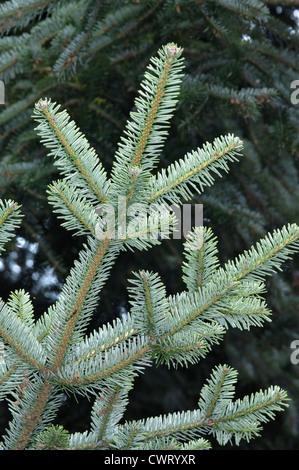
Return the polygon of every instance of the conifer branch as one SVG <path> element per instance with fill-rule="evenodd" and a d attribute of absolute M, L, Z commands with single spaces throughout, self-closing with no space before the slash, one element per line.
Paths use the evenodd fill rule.
<path fill-rule="evenodd" d="M 206 434 L 214 434 L 221 446 L 234 438 L 237 443 L 243 438 L 249 439 L 259 435 L 260 428 L 259 424 L 273 418 L 275 413 L 287 405 L 286 393 L 278 387 L 272 387 L 242 400 L 232 401 L 234 393 L 233 384 L 236 380 L 236 375 L 234 370 L 225 366 L 219 366 L 214 370 L 210 380 L 213 382 L 214 394 L 211 403 L 208 408 L 201 408 L 191 411 L 171 414 L 134 422 L 132 424 L 120 426 L 125 433 L 129 433 L 132 428 L 137 428 L 144 436 L 145 441 L 168 436 L 172 436 L 182 440 L 194 439 Z M 211 390 L 211 385 L 203 387 L 199 403 L 202 407 L 207 395 Z M 220 399 L 220 390 L 224 388 L 224 382 L 227 382 L 224 401 Z M 212 411 L 219 403 L 218 413 Z M 221 416 L 218 422 L 217 413 Z"/>
<path fill-rule="evenodd" d="M 219 265 L 217 245 L 217 241 L 210 228 L 206 229 L 203 227 L 196 227 L 193 231 L 189 232 L 186 239 L 184 252 L 186 260 L 182 263 L 183 279 L 189 291 L 193 292 L 205 285 L 212 279 L 213 273 Z"/>
<path fill-rule="evenodd" d="M 268 7 L 264 5 L 264 2 L 257 0 L 258 1 L 246 0 L 241 3 L 235 0 L 217 0 L 217 3 L 221 5 L 222 7 L 226 8 L 230 11 L 249 17 L 255 18 L 257 14 L 265 20 L 267 20 L 269 13 Z"/>
<path fill-rule="evenodd" d="M 128 403 L 128 393 L 133 384 L 127 388 L 120 387 L 119 385 L 109 388 L 105 388 L 100 392 L 98 397 L 94 404 L 91 415 L 91 434 L 96 437 L 97 442 L 101 442 L 104 445 L 108 445 L 109 441 L 112 440 L 115 432 L 115 428 L 122 416 Z"/>
<path fill-rule="evenodd" d="M 41 16 L 43 12 L 46 8 L 50 9 L 50 5 L 55 3 L 54 0 L 32 0 L 28 1 L 24 0 L 18 0 L 17 2 L 13 1 L 4 2 L 6 4 L 0 6 L 0 33 L 7 32 L 13 27 L 27 26 L 32 19 L 37 16 Z"/>
<path fill-rule="evenodd" d="M 299 243 L 299 227 L 295 224 L 289 224 L 279 230 L 275 229 L 272 234 L 269 233 L 265 238 L 260 240 L 256 245 L 235 260 L 235 267 L 233 263 L 229 262 L 224 267 L 229 271 L 240 272 L 236 276 L 236 280 L 240 280 L 244 278 L 255 279 L 264 279 L 265 276 L 271 274 L 276 271 L 280 271 L 282 263 L 288 260 L 294 252 L 297 252 Z"/>
<path fill-rule="evenodd" d="M 79 59 L 80 50 L 84 49 L 86 48 L 86 44 L 92 32 L 93 27 L 97 17 L 98 17 L 102 6 L 101 2 L 98 2 L 98 4 L 87 24 L 85 30 L 80 34 L 74 38 L 72 40 L 55 64 L 53 70 L 57 73 L 62 77 L 66 74 L 65 73 L 70 67 L 75 70 L 76 68 L 76 63 Z"/>
<path fill-rule="evenodd" d="M 299 0 L 263 0 L 264 2 L 265 3 L 271 5 L 278 5 L 295 6 L 299 6 Z"/>
<path fill-rule="evenodd" d="M 109 248 L 112 240 L 108 239 L 93 241 L 91 245 L 92 251 L 81 252 L 81 264 L 78 263 L 76 267 L 72 270 L 65 284 L 60 297 L 55 307 L 52 311 L 50 328 L 45 341 L 50 341 L 52 353 L 51 367 L 57 368 L 62 362 L 65 354 L 70 344 L 78 340 L 81 336 L 90 316 L 85 311 L 90 311 L 90 307 L 95 305 L 96 300 L 99 295 L 101 284 L 103 284 L 107 275 L 107 271 L 111 266 L 111 261 L 118 251 L 113 254 L 109 253 Z M 78 269 L 80 265 L 81 271 L 80 279 L 78 279 Z M 83 257 L 88 255 L 88 260 Z"/>
<path fill-rule="evenodd" d="M 63 426 L 56 426 L 52 425 L 39 435 L 37 439 L 36 446 L 35 446 L 37 450 L 63 450 L 67 448 L 69 443 L 70 436 L 68 431 L 63 428 Z"/>
<path fill-rule="evenodd" d="M 88 362 L 75 362 L 70 365 L 65 365 L 59 368 L 52 374 L 47 374 L 47 376 L 52 383 L 62 386 L 72 391 L 76 390 L 79 393 L 85 393 L 86 390 L 90 392 L 99 389 L 102 383 L 109 385 L 118 384 L 123 387 L 130 383 L 137 373 L 142 370 L 147 365 L 151 363 L 150 356 L 150 346 L 145 338 L 137 337 L 130 342 L 114 347 L 111 351 L 110 355 L 98 354 L 91 358 Z"/>
<path fill-rule="evenodd" d="M 167 329 L 167 323 L 169 319 L 169 305 L 166 296 L 166 290 L 158 275 L 144 271 L 139 272 L 141 273 L 136 273 L 135 279 L 131 280 L 131 285 L 129 291 L 131 299 L 131 316 L 134 324 L 139 331 L 144 332 L 153 340 Z"/>
<path fill-rule="evenodd" d="M 41 419 L 41 416 L 48 401 L 49 395 L 52 388 L 52 384 L 45 383 L 40 386 L 39 393 L 36 398 L 34 405 L 30 410 L 28 414 L 23 418 L 23 427 L 22 431 L 19 436 L 14 445 L 13 450 L 24 450 L 27 445 L 36 426 L 38 421 Z"/>
<path fill-rule="evenodd" d="M 245 293 L 246 284 L 240 281 L 247 279 L 254 282 L 251 288 L 260 290 L 262 284 L 256 284 L 268 275 L 272 275 L 276 270 L 280 270 L 281 264 L 289 258 L 291 254 L 298 250 L 299 238 L 299 228 L 293 224 L 273 232 L 263 239 L 249 251 L 239 256 L 235 262 L 231 261 L 214 273 L 212 281 L 196 292 L 183 294 L 173 299 L 171 308 L 176 316 L 176 323 L 170 333 L 173 334 L 198 318 L 210 318 L 225 325 L 229 323 L 240 328 L 247 328 L 252 324 L 261 325 L 269 316 L 269 312 L 264 303 L 257 299 L 250 299 L 245 301 L 239 296 L 241 292 Z M 233 311 L 227 306 L 234 305 Z M 196 305 L 201 305 L 197 310 Z M 232 304 L 234 297 L 236 301 Z M 246 306 L 245 311 L 243 305 Z"/>
<path fill-rule="evenodd" d="M 15 352 L 17 356 L 23 359 L 36 369 L 41 369 L 45 366 L 46 358 L 46 353 L 41 346 L 29 327 L 18 317 L 15 316 L 4 303 L 1 299 L 0 304 L 0 335 L 4 340 Z"/>
<path fill-rule="evenodd" d="M 64 220 L 61 225 L 72 232 L 77 235 L 91 235 L 96 236 L 96 227 L 98 220 L 93 206 L 83 197 L 79 194 L 74 193 L 73 188 L 64 180 L 60 180 L 50 185 L 48 190 L 49 198 L 49 202 L 55 207 L 54 212 L 57 212 L 59 218 Z"/>
<path fill-rule="evenodd" d="M 20 213 L 20 207 L 14 202 L 10 200 L 6 201 L 0 200 L 0 253 L 3 249 L 3 246 L 14 237 L 14 233 L 15 229 L 19 226 L 21 219 L 22 215 Z"/>
<path fill-rule="evenodd" d="M 24 378 L 24 371 L 26 368 L 19 357 L 17 360 L 14 356 L 10 362 L 8 366 L 7 362 L 2 361 L 0 365 L 0 400 L 2 400 L 6 397 L 11 394 L 11 390 L 15 390 Z M 9 352 L 7 350 L 7 356 L 10 356 Z"/>

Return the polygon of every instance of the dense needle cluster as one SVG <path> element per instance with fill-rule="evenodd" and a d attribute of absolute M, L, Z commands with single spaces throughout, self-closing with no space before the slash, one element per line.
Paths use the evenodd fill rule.
<path fill-rule="evenodd" d="M 218 259 L 217 241 L 210 228 L 196 227 L 190 232 L 184 246 L 184 260 L 181 273 L 187 289 L 169 297 L 158 273 L 140 270 L 129 283 L 130 311 L 125 318 L 118 318 L 87 335 L 87 329 L 111 269 L 122 249 L 142 250 L 163 242 L 162 238 L 149 236 L 148 223 L 152 222 L 156 230 L 169 226 L 175 229 L 175 219 L 171 210 L 164 210 L 159 219 L 145 214 L 139 220 L 136 231 L 121 236 L 99 237 L 97 227 L 106 223 L 98 208 L 104 203 L 118 213 L 120 196 L 126 199 L 128 214 L 136 202 L 149 209 L 153 201 L 168 206 L 188 201 L 194 192 L 200 193 L 237 160 L 242 150 L 242 141 L 233 135 L 222 136 L 189 153 L 166 169 L 154 172 L 167 135 L 167 128 L 176 106 L 183 74 L 183 51 L 173 43 L 160 49 L 147 68 L 135 106 L 116 153 L 110 178 L 106 173 L 97 155 L 65 110 L 49 99 L 42 99 L 35 105 L 34 118 L 38 123 L 36 130 L 62 177 L 48 187 L 48 198 L 64 227 L 75 235 L 85 236 L 86 240 L 62 288 L 58 300 L 36 322 L 29 294 L 22 290 L 12 292 L 7 302 L 0 300 L 0 335 L 5 345 L 5 359 L 0 365 L 0 397 L 8 401 L 12 418 L 0 447 L 7 450 L 16 449 L 210 449 L 214 438 L 222 445 L 258 436 L 262 425 L 287 405 L 287 394 L 278 385 L 234 401 L 237 372 L 228 365 L 218 365 L 201 389 L 197 409 L 129 422 L 122 420 L 136 376 L 155 363 L 176 367 L 194 364 L 206 356 L 215 344 L 219 343 L 228 328 L 248 329 L 252 326 L 261 326 L 272 316 L 263 297 L 265 290 L 265 277 L 274 273 L 299 247 L 299 228 L 293 223 L 266 236 L 247 252 L 221 266 Z M 71 434 L 60 425 L 53 424 L 64 393 L 85 395 L 94 400 L 88 432 Z M 13 201 L 3 201 L 0 208 L 0 238 L 1 248 L 13 235 L 21 220 L 20 208 Z"/>

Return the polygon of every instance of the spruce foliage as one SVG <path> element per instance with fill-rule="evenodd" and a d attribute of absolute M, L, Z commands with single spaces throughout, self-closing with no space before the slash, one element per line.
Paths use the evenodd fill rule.
<path fill-rule="evenodd" d="M 261 326 L 272 317 L 264 299 L 266 278 L 276 272 L 299 248 L 299 227 L 295 224 L 289 224 L 266 235 L 254 246 L 222 266 L 218 260 L 217 241 L 211 229 L 203 226 L 193 228 L 186 241 L 182 274 L 187 289 L 169 296 L 158 273 L 142 270 L 134 274 L 130 284 L 130 310 L 127 315 L 90 332 L 88 326 L 112 268 L 122 250 L 147 250 L 163 241 L 149 230 L 150 217 L 143 213 L 129 233 L 113 231 L 99 208 L 108 207 L 118 216 L 124 215 L 119 209 L 118 196 L 125 199 L 129 222 L 135 222 L 131 210 L 137 202 L 149 210 L 153 200 L 163 203 L 180 203 L 191 197 L 190 188 L 200 193 L 241 156 L 243 142 L 230 133 L 195 150 L 164 170 L 155 168 L 178 99 L 183 67 L 182 49 L 171 43 L 161 48 L 148 67 L 135 106 L 117 150 L 110 177 L 106 173 L 98 156 L 66 111 L 46 97 L 36 103 L 33 116 L 37 124 L 36 130 L 60 174 L 60 178 L 48 187 L 48 200 L 67 230 L 86 239 L 57 299 L 38 320 L 34 320 L 32 303 L 26 291 L 12 292 L 8 301 L 0 303 L 0 334 L 5 346 L 5 360 L 1 365 L 1 398 L 8 400 L 11 419 L 0 448 L 7 450 L 42 449 L 152 449 L 210 449 L 215 439 L 221 445 L 242 440 L 249 441 L 260 434 L 263 425 L 287 406 L 287 393 L 277 385 L 235 400 L 236 371 L 228 365 L 217 366 L 200 390 L 197 409 L 131 421 L 123 420 L 135 378 L 156 362 L 175 367 L 198 363 L 223 337 L 229 328 L 249 329 L 253 326 Z M 89 431 L 72 433 L 54 422 L 65 393 L 86 396 L 93 400 Z M 13 230 L 20 224 L 20 210 L 16 203 L 8 201 L 1 204 L 0 230 L 3 243 L 9 241 Z M 153 217 L 153 233 L 164 233 L 165 226 L 175 230 L 176 222 L 171 210 L 165 210 L 159 219 Z M 8 7 L 4 13 L 9 16 L 12 12 Z M 28 25 L 29 16 L 23 19 Z"/>

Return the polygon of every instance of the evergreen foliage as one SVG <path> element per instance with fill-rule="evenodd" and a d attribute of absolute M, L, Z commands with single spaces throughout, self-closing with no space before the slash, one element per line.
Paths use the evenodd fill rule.
<path fill-rule="evenodd" d="M 5 84 L 5 105 L 0 105 L 0 198 L 8 200 L 16 200 L 22 205 L 23 221 L 16 243 L 12 241 L 1 255 L 1 294 L 4 298 L 9 290 L 26 288 L 32 292 L 36 315 L 40 315 L 56 299 L 70 267 L 80 247 L 80 237 L 72 238 L 55 222 L 45 196 L 47 185 L 60 175 L 39 144 L 31 116 L 34 102 L 45 95 L 68 110 L 99 155 L 105 169 L 110 171 L 116 146 L 127 119 L 145 66 L 160 46 L 168 41 L 175 41 L 183 46 L 186 59 L 180 99 L 165 148 L 157 165 L 162 169 L 177 161 L 192 148 L 202 148 L 206 142 L 213 142 L 216 136 L 234 133 L 246 143 L 242 158 L 220 182 L 216 177 L 212 190 L 193 194 L 193 202 L 204 203 L 205 225 L 210 224 L 218 238 L 222 263 L 234 257 L 267 233 L 290 222 L 298 224 L 298 106 L 290 102 L 292 80 L 298 80 L 298 0 L 199 1 L 179 0 L 46 1 L 6 0 L 0 4 L 0 78 Z M 230 363 L 240 370 L 239 384 L 243 393 L 274 383 L 283 383 L 293 401 L 287 412 L 283 414 L 283 432 L 268 434 L 250 445 L 288 449 L 298 448 L 298 389 L 299 367 L 290 363 L 290 344 L 299 337 L 298 296 L 299 272 L 297 258 L 283 264 L 283 275 L 271 277 L 267 283 L 267 300 L 277 319 L 265 329 L 253 329 L 249 336 L 234 329 L 225 334 L 222 362 Z M 163 250 L 153 249 L 149 258 L 136 251 L 119 259 L 119 270 L 112 273 L 117 290 L 106 285 L 97 315 L 97 325 L 128 309 L 126 294 L 126 280 L 143 262 L 148 270 L 159 270 L 169 292 L 174 293 L 182 289 L 180 273 L 181 244 L 175 239 L 172 244 L 164 243 Z M 189 407 L 190 394 L 182 384 L 187 379 L 191 391 L 213 365 L 213 359 L 209 368 L 205 360 L 196 371 L 189 369 L 173 376 L 164 372 L 163 383 L 175 384 L 172 398 L 174 409 Z M 167 390 L 158 379 L 151 399 L 160 394 L 168 404 Z M 134 407 L 144 417 L 144 393 L 139 393 Z M 88 231 L 81 226 L 83 236 Z M 154 375 L 149 382 L 154 387 Z M 47 284 L 48 272 L 52 282 Z"/>
<path fill-rule="evenodd" d="M 5 83 L 8 106 L 0 114 L 0 124 L 3 128 L 2 138 L 1 187 L 3 197 L 10 197 L 21 189 L 27 193 L 27 202 L 23 209 L 32 212 L 32 195 L 43 197 L 44 185 L 52 180 L 53 167 L 43 159 L 34 134 L 30 117 L 32 105 L 41 96 L 50 96 L 73 111 L 85 130 L 93 128 L 92 137 L 110 170 L 112 149 L 109 144 L 116 143 L 129 113 L 128 103 L 137 88 L 143 66 L 167 38 L 173 38 L 184 47 L 187 62 L 181 102 L 175 127 L 177 138 L 170 146 L 174 153 L 173 162 L 184 149 L 184 137 L 187 132 L 192 142 L 213 140 L 215 135 L 226 135 L 232 129 L 248 143 L 242 165 L 234 174 L 234 184 L 215 184 L 213 194 L 203 195 L 201 199 L 214 217 L 223 218 L 233 224 L 236 234 L 248 244 L 254 241 L 271 227 L 298 220 L 298 192 L 293 190 L 299 185 L 296 158 L 298 143 L 298 107 L 290 106 L 291 82 L 297 79 L 298 65 L 298 40 L 296 18 L 293 14 L 294 2 L 284 1 L 285 8 L 275 6 L 277 2 L 249 0 L 242 2 L 229 0 L 193 2 L 182 0 L 178 2 L 155 0 L 142 1 L 116 0 L 112 2 L 72 1 L 60 2 L 31 0 L 27 2 L 16 0 L 4 2 L 0 8 L 0 26 L 2 33 L 0 56 L 0 77 Z M 36 231 L 46 237 L 36 223 Z M 97 125 L 101 131 L 102 139 L 98 138 Z M 88 102 L 88 113 L 84 112 Z M 117 171 L 116 160 L 113 171 Z"/>
<path fill-rule="evenodd" d="M 106 175 L 99 158 L 68 114 L 49 98 L 41 99 L 35 104 L 34 117 L 38 124 L 36 130 L 59 171 L 60 179 L 48 187 L 49 202 L 67 229 L 75 235 L 84 235 L 85 241 L 56 301 L 38 320 L 34 319 L 32 302 L 24 290 L 12 292 L 7 302 L 0 300 L 0 333 L 5 346 L 5 360 L 1 365 L 1 398 L 8 400 L 11 419 L 1 445 L 4 450 L 42 449 L 152 449 L 210 449 L 214 439 L 221 445 L 242 440 L 249 441 L 260 434 L 263 425 L 287 406 L 287 393 L 277 385 L 235 400 L 236 371 L 227 365 L 217 366 L 200 390 L 197 409 L 137 420 L 123 420 L 136 377 L 154 363 L 165 363 L 168 367 L 195 364 L 206 355 L 230 328 L 249 329 L 270 320 L 271 313 L 264 299 L 266 277 L 273 274 L 299 249 L 299 227 L 291 223 L 264 236 L 256 245 L 222 266 L 219 262 L 215 236 L 209 227 L 194 227 L 185 244 L 185 259 L 181 270 L 187 289 L 169 296 L 159 274 L 145 270 L 135 273 L 130 285 L 130 310 L 127 315 L 90 332 L 88 328 L 105 283 L 117 258 L 123 250 L 147 250 L 164 241 L 150 235 L 145 214 L 135 229 L 128 234 L 98 230 L 104 227 L 105 217 L 98 209 L 105 202 L 120 216 L 117 195 L 126 199 L 128 213 L 137 201 L 149 209 L 152 200 L 179 202 L 191 196 L 190 188 L 201 191 L 214 182 L 214 177 L 228 171 L 230 163 L 238 159 L 243 147 L 242 141 L 233 135 L 228 134 L 204 145 L 164 170 L 155 167 L 178 98 L 183 62 L 182 50 L 173 43 L 161 48 L 148 67 L 132 114 L 117 150 L 110 177 Z M 71 433 L 55 422 L 65 393 L 88 396 L 93 402 L 89 431 Z M 20 221 L 19 205 L 10 201 L 2 203 L 0 224 L 1 240 L 6 243 Z M 170 211 L 164 211 L 153 232 L 169 225 L 175 229 L 175 221 Z M 10 17 L 12 3 L 2 13 Z M 31 9 L 23 24 L 28 24 Z"/>

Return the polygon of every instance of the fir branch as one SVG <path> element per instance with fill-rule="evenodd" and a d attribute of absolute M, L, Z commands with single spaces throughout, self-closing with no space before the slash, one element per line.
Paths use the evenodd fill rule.
<path fill-rule="evenodd" d="M 271 5 L 277 5 L 294 6 L 299 6 L 299 0 L 264 0 L 264 3 Z"/>
<path fill-rule="evenodd" d="M 36 129 L 38 133 L 42 138 L 44 145 L 52 149 L 49 155 L 53 155 L 55 159 L 55 163 L 63 174 L 69 176 L 73 176 L 77 185 L 94 204 L 98 204 L 106 201 L 107 184 L 106 179 L 106 174 L 96 154 L 95 150 L 90 147 L 86 139 L 78 129 L 65 110 L 58 113 L 60 106 L 47 99 L 39 100 L 35 107 L 34 118 L 40 123 Z"/>
<path fill-rule="evenodd" d="M 272 275 L 275 271 L 281 271 L 281 265 L 290 258 L 292 254 L 298 250 L 299 240 L 299 227 L 295 224 L 288 224 L 280 229 L 276 229 L 258 242 L 257 244 L 243 254 L 236 258 L 234 262 L 227 262 L 224 268 L 227 272 L 234 273 L 235 279 L 240 280 L 245 278 L 258 280 L 263 279 L 268 275 Z"/>
<path fill-rule="evenodd" d="M 30 375 L 31 371 L 29 365 L 24 363 L 20 358 L 16 358 L 16 354 L 12 350 L 6 343 L 5 346 L 5 361 L 1 361 L 0 366 L 0 401 L 11 395 L 12 391 L 17 389 L 20 383 L 24 380 L 24 376 L 26 377 Z"/>
<path fill-rule="evenodd" d="M 35 446 L 37 450 L 63 450 L 68 449 L 70 436 L 68 431 L 63 428 L 63 426 L 55 426 L 53 425 L 48 428 L 42 433 L 40 433 L 36 441 Z"/>
<path fill-rule="evenodd" d="M 115 431 L 115 427 L 122 417 L 126 409 L 128 402 L 128 392 L 133 384 L 129 388 L 116 385 L 111 389 L 105 388 L 100 392 L 98 397 L 94 404 L 91 414 L 91 433 L 96 437 L 96 441 L 101 442 L 105 442 L 112 441 Z"/>
<path fill-rule="evenodd" d="M 208 432 L 213 434 L 222 446 L 234 438 L 237 444 L 244 438 L 248 440 L 254 436 L 258 436 L 261 429 L 260 423 L 264 423 L 274 418 L 275 412 L 280 410 L 287 405 L 287 397 L 286 392 L 278 387 L 270 387 L 266 390 L 245 397 L 234 402 L 232 400 L 234 393 L 234 385 L 237 375 L 234 369 L 225 366 L 218 366 L 213 372 L 210 379 L 202 389 L 199 403 L 199 407 L 205 419 L 203 423 L 203 427 L 207 426 Z"/>
<path fill-rule="evenodd" d="M 201 322 L 200 325 L 197 324 L 193 331 L 189 331 L 188 328 L 184 328 L 184 330 L 175 334 L 165 334 L 152 343 L 152 354 L 158 365 L 159 364 L 165 364 L 169 367 L 178 367 L 178 365 L 187 367 L 190 364 L 195 364 L 201 359 L 207 355 L 213 344 L 218 344 L 224 333 L 223 327 L 216 322 L 207 323 Z"/>
<path fill-rule="evenodd" d="M 149 178 L 149 173 L 155 166 L 163 144 L 167 135 L 167 127 L 177 102 L 182 66 L 181 49 L 174 45 L 170 44 L 159 50 L 158 57 L 151 59 L 151 63 L 147 70 L 144 81 L 140 84 L 142 88 L 139 92 L 139 97 L 135 100 L 136 111 L 131 113 L 131 120 L 127 124 L 125 131 L 126 136 L 122 140 L 116 153 L 111 175 L 111 186 L 110 191 L 115 199 L 119 195 L 125 195 L 128 201 L 144 201 L 143 193 Z M 133 193 L 137 199 L 133 199 Z"/>
<path fill-rule="evenodd" d="M 216 367 L 207 382 L 203 387 L 201 391 L 201 396 L 198 402 L 199 407 L 206 418 L 210 418 L 211 414 L 221 413 L 221 407 L 233 398 L 235 391 L 235 384 L 237 377 L 237 372 L 233 369 L 225 365 Z"/>
<path fill-rule="evenodd" d="M 96 227 L 97 227 L 98 219 L 93 206 L 87 199 L 79 194 L 74 193 L 73 189 L 66 180 L 59 180 L 48 186 L 49 203 L 54 206 L 54 212 L 59 213 L 58 218 L 65 220 L 61 225 L 67 229 L 72 231 L 76 236 L 89 235 L 97 236 Z"/>
<path fill-rule="evenodd" d="M 150 354 L 150 346 L 147 339 L 141 336 L 138 336 L 125 343 L 118 344 L 110 350 L 109 354 L 98 354 L 93 356 L 88 362 L 84 361 L 80 362 L 79 361 L 63 365 L 56 370 L 47 372 L 45 376 L 54 384 L 72 391 L 85 394 L 86 392 L 91 393 L 101 388 L 104 384 L 109 387 L 117 385 L 124 387 L 128 386 L 136 375 L 151 363 Z"/>
<path fill-rule="evenodd" d="M 26 446 L 31 437 L 33 431 L 48 401 L 48 399 L 52 386 L 51 384 L 43 383 L 38 389 L 38 395 L 36 396 L 36 400 L 33 407 L 31 407 L 29 412 L 23 419 L 23 429 L 15 443 L 12 450 L 23 450 Z"/>
<path fill-rule="evenodd" d="M 260 424 L 265 423 L 274 418 L 275 412 L 280 411 L 287 405 L 286 392 L 278 387 L 270 387 L 266 390 L 234 402 L 231 399 L 234 390 L 230 385 L 236 381 L 236 374 L 226 366 L 220 366 L 215 369 L 209 386 L 203 387 L 201 394 L 205 399 L 207 394 L 214 390 L 214 398 L 209 398 L 211 404 L 203 410 L 201 408 L 191 411 L 177 413 L 136 421 L 127 425 L 119 426 L 127 435 L 134 426 L 144 435 L 145 441 L 163 437 L 168 437 L 172 436 L 183 441 L 196 438 L 205 433 L 213 434 L 222 446 L 234 437 L 238 444 L 242 438 L 249 439 L 258 435 L 261 428 Z M 218 421 L 217 414 L 213 414 L 211 410 L 216 410 L 215 403 L 220 416 Z M 224 391 L 224 401 L 220 398 Z"/>
<path fill-rule="evenodd" d="M 252 325 L 260 325 L 269 318 L 269 313 L 264 303 L 257 299 L 248 301 L 248 297 L 240 298 L 240 294 L 246 286 L 242 281 L 246 280 L 250 287 L 250 282 L 253 281 L 252 288 L 262 288 L 259 282 L 276 271 L 281 269 L 281 264 L 287 260 L 291 254 L 298 250 L 299 234 L 299 229 L 296 224 L 292 224 L 275 231 L 267 236 L 249 251 L 239 256 L 234 262 L 229 261 L 224 268 L 220 268 L 214 273 L 212 281 L 196 292 L 190 293 L 184 293 L 171 299 L 171 306 L 174 322 L 171 335 L 197 319 L 211 319 L 225 325 L 229 324 L 241 328 L 248 328 Z"/>
<path fill-rule="evenodd" d="M 43 381 L 41 377 L 36 376 L 27 380 L 26 386 L 21 389 L 22 395 L 16 394 L 16 401 L 10 401 L 10 410 L 12 414 L 12 419 L 9 424 L 9 428 L 7 434 L 4 438 L 4 445 L 6 450 L 21 450 L 34 448 L 34 442 L 35 438 L 39 433 L 44 431 L 53 419 L 61 402 L 61 394 L 56 393 L 53 385 Z"/>
<path fill-rule="evenodd" d="M 21 219 L 22 215 L 20 213 L 20 207 L 14 202 L 10 200 L 4 201 L 0 200 L 0 253 L 3 249 L 3 246 L 14 237 L 14 231 L 20 224 Z"/>
<path fill-rule="evenodd" d="M 189 233 L 186 240 L 184 249 L 186 261 L 184 261 L 182 265 L 183 275 L 183 279 L 189 291 L 195 291 L 199 288 L 207 284 L 212 278 L 214 272 L 219 265 L 217 245 L 217 241 L 210 228 L 206 229 L 203 227 L 197 227 Z"/>
<path fill-rule="evenodd" d="M 35 18 L 41 16 L 46 9 L 49 13 L 51 6 L 58 3 L 53 0 L 10 0 L 12 1 L 7 1 L 2 5 L 0 7 L 0 33 L 6 32 L 5 33 L 9 32 L 12 27 L 16 27 L 18 28 L 26 26 Z"/>
<path fill-rule="evenodd" d="M 265 6 L 264 2 L 259 0 L 246 0 L 241 3 L 235 0 L 217 0 L 218 4 L 226 8 L 230 11 L 243 15 L 247 18 L 250 17 L 254 18 L 258 15 L 261 20 L 267 21 L 269 18 L 269 10 L 267 6 Z"/>
<path fill-rule="evenodd" d="M 124 322 L 118 318 L 113 321 L 112 324 L 108 323 L 102 326 L 98 331 L 94 331 L 88 336 L 78 343 L 74 345 L 68 359 L 70 363 L 75 362 L 81 363 L 83 361 L 87 361 L 100 353 L 109 353 L 109 350 L 115 346 L 120 344 L 138 333 L 131 316 L 129 314 Z"/>
<path fill-rule="evenodd" d="M 34 369 L 43 369 L 46 362 L 46 352 L 40 344 L 30 328 L 18 317 L 12 312 L 10 310 L 1 299 L 0 304 L 0 334 L 4 341 L 9 344 L 11 348 L 15 351 L 16 355 L 24 360 L 34 367 Z"/>
<path fill-rule="evenodd" d="M 274 418 L 275 412 L 280 411 L 287 406 L 287 394 L 277 386 L 268 389 L 246 397 L 233 403 L 229 403 L 225 409 L 226 416 L 221 418 L 212 419 L 208 422 L 212 429 L 212 434 L 214 434 L 221 445 L 226 445 L 233 437 L 237 445 L 242 438 L 248 441 L 254 437 L 259 436 L 261 428 L 260 424 Z"/>
<path fill-rule="evenodd" d="M 183 65 L 180 48 L 171 43 L 161 49 L 148 68 L 132 119 L 127 125 L 126 135 L 117 152 L 110 180 L 106 176 L 97 156 L 66 111 L 58 112 L 59 106 L 46 99 L 37 103 L 33 116 L 39 123 L 38 132 L 65 178 L 49 187 L 50 201 L 68 228 L 88 238 L 64 283 L 57 301 L 35 323 L 32 302 L 24 291 L 12 292 L 7 303 L 0 301 L 0 334 L 7 347 L 8 363 L 0 366 L 0 379 L 4 384 L 1 397 L 10 393 L 14 400 L 9 402 L 12 418 L 1 448 L 12 449 L 83 449 L 194 449 L 209 448 L 209 443 L 201 435 L 214 435 L 220 444 L 255 437 L 265 423 L 286 405 L 286 392 L 276 386 L 233 402 L 236 372 L 226 366 L 217 367 L 201 392 L 198 409 L 120 424 L 128 402 L 128 393 L 136 376 L 154 361 L 171 365 L 196 363 L 220 340 L 228 327 L 246 328 L 263 325 L 270 313 L 261 295 L 265 290 L 264 277 L 274 273 L 299 247 L 299 230 L 295 223 L 269 234 L 247 252 L 219 267 L 215 239 L 211 231 L 201 227 L 193 231 L 185 245 L 184 277 L 188 291 L 167 297 L 166 289 L 157 274 L 142 270 L 132 281 L 130 291 L 131 311 L 125 319 L 115 321 L 86 336 L 87 328 L 100 296 L 100 291 L 121 248 L 142 249 L 160 241 L 143 239 L 140 235 L 148 233 L 148 225 L 144 229 L 145 216 L 139 220 L 139 228 L 115 239 L 108 230 L 106 237 L 99 238 L 97 206 L 101 203 L 112 203 L 115 210 L 117 196 L 122 195 L 133 207 L 133 202 L 142 202 L 148 208 L 150 202 L 177 203 L 214 182 L 214 175 L 228 170 L 228 163 L 236 160 L 243 143 L 230 134 L 204 146 L 154 176 L 152 174 L 167 134 L 166 130 L 176 104 Z M 92 412 L 91 432 L 68 434 L 63 428 L 50 426 L 61 403 L 61 395 L 64 391 L 96 397 Z M 10 202 L 0 207 L 0 242 L 8 241 L 17 224 L 16 205 Z M 172 220 L 167 214 L 155 227 L 163 226 Z M 234 8 L 234 0 L 222 0 L 220 5 Z M 259 6 L 260 2 L 253 0 L 242 7 Z"/>
<path fill-rule="evenodd" d="M 51 309 L 51 325 L 44 341 L 51 345 L 51 361 L 54 368 L 60 365 L 69 346 L 81 338 L 97 300 L 102 286 L 106 278 L 114 260 L 119 251 L 117 246 L 110 249 L 111 239 L 100 240 L 95 239 L 90 242 L 90 247 L 80 253 L 80 261 L 76 263 L 65 283 L 55 307 Z"/>
<path fill-rule="evenodd" d="M 144 332 L 153 340 L 163 332 L 166 330 L 169 317 L 169 306 L 166 295 L 166 290 L 158 275 L 150 273 L 146 271 L 142 271 L 136 274 L 135 280 L 131 280 L 131 286 L 129 290 L 131 309 L 130 313 L 135 326 L 140 332 Z"/>
<path fill-rule="evenodd" d="M 19 316 L 22 321 L 30 328 L 33 327 L 34 323 L 35 323 L 33 307 L 29 294 L 22 289 L 14 292 L 11 292 L 7 302 L 7 305 L 11 311 L 15 313 L 15 315 Z"/>
<path fill-rule="evenodd" d="M 73 70 L 76 70 L 76 62 L 80 61 L 80 51 L 86 49 L 86 44 L 91 34 L 96 19 L 99 15 L 102 5 L 99 1 L 97 6 L 93 12 L 91 18 L 90 17 L 84 32 L 75 37 L 68 45 L 65 49 L 60 57 L 56 62 L 53 69 L 62 79 L 65 75 L 66 70 L 69 71 L 70 65 Z M 82 51 L 81 54 L 82 57 Z"/>

